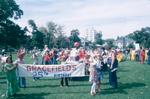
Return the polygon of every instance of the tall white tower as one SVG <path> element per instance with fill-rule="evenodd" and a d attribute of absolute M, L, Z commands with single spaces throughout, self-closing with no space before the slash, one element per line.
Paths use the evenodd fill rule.
<path fill-rule="evenodd" d="M 89 30 L 88 28 L 86 31 L 86 38 L 88 41 L 95 42 L 95 37 L 96 31 L 93 27 L 92 29 Z"/>

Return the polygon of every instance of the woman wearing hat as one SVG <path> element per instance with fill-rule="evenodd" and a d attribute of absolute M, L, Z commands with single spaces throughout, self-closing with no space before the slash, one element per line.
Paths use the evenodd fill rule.
<path fill-rule="evenodd" d="M 4 69 L 5 73 L 6 72 L 7 86 L 6 97 L 14 96 L 16 93 L 17 91 L 18 93 L 19 89 L 17 81 L 16 72 L 16 68 L 17 64 L 13 65 L 15 64 L 12 64 L 12 61 L 10 57 L 5 57 L 4 62 L 5 60 Z"/>

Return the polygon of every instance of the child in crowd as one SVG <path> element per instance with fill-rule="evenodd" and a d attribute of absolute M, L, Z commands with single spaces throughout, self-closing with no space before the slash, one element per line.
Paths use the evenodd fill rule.
<path fill-rule="evenodd" d="M 5 95 L 2 95 L 2 97 L 6 95 L 6 97 L 11 97 L 16 95 L 16 94 L 19 90 L 18 84 L 17 81 L 16 72 L 17 64 L 13 64 L 12 61 L 11 57 L 5 57 L 4 71 L 6 72 L 7 86 L 7 90 Z"/>
<path fill-rule="evenodd" d="M 92 84 L 90 93 L 92 96 L 96 95 L 96 91 L 97 79 L 96 65 L 96 63 L 94 59 L 95 55 L 94 57 L 90 57 L 90 65 L 89 69 L 90 75 L 89 76 L 89 80 Z"/>

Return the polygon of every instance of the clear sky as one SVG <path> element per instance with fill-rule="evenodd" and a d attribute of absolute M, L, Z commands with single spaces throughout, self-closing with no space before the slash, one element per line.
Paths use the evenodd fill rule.
<path fill-rule="evenodd" d="M 27 25 L 27 21 L 32 18 L 37 24 L 37 26 L 45 26 L 47 22 L 52 21 L 60 25 L 64 25 L 64 33 L 65 31 L 68 35 L 72 29 L 76 29 L 76 28 L 80 30 L 80 35 L 83 37 L 87 29 L 93 28 L 99 31 L 99 30 L 102 31 L 104 39 L 109 38 L 115 38 L 118 36 L 123 36 L 133 32 L 133 31 L 138 30 L 143 27 L 150 26 L 150 0 L 16 0 L 17 4 L 19 4 L 21 9 L 25 12 L 21 19 L 17 20 L 16 22 L 23 27 Z"/>

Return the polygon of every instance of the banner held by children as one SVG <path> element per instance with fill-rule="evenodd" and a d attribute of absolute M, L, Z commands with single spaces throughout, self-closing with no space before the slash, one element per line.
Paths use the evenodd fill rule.
<path fill-rule="evenodd" d="M 18 67 L 18 72 L 20 73 L 18 73 L 20 77 L 51 77 L 55 78 L 68 77 L 78 77 L 85 76 L 85 65 L 83 63 L 80 63 L 76 64 L 68 64 L 52 65 L 40 65 L 24 64 L 20 64 Z"/>

